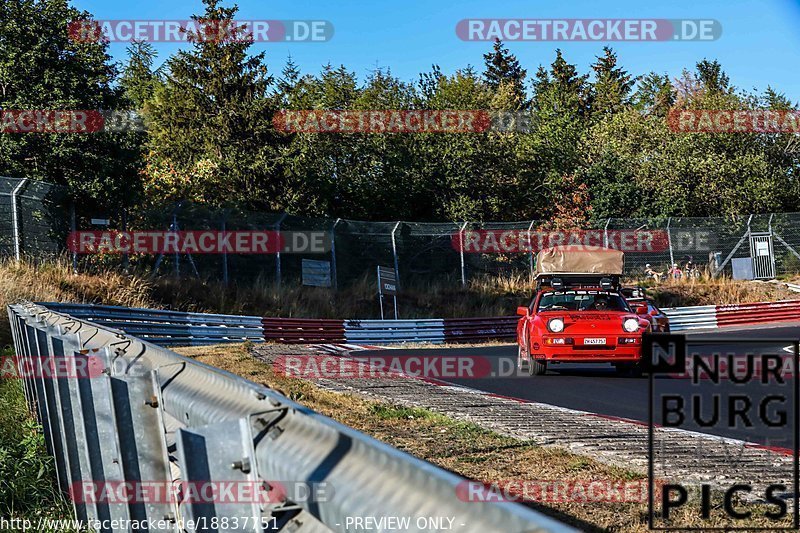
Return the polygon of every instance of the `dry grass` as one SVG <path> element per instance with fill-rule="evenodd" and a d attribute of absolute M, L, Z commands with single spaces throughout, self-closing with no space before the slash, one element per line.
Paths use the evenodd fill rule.
<path fill-rule="evenodd" d="M 244 284 L 232 283 L 227 287 L 220 283 L 188 279 L 179 281 L 172 278 L 159 278 L 154 288 L 154 297 L 166 305 L 191 310 L 214 310 L 214 312 L 252 314 L 269 316 L 330 318 L 380 318 L 380 313 L 374 280 L 366 276 L 347 287 L 337 291 L 329 289 L 284 284 L 280 290 L 275 286 L 271 277 L 263 277 Z M 406 286 L 397 298 L 401 317 L 457 317 L 506 315 L 520 303 L 530 299 L 532 288 L 526 276 L 504 277 L 497 276 L 472 280 L 463 288 L 458 279 L 447 282 L 435 282 Z M 386 303 L 385 308 L 391 315 L 390 304 Z"/>
<path fill-rule="evenodd" d="M 387 404 L 347 394 L 341 394 L 321 389 L 309 382 L 274 374 L 270 365 L 251 357 L 249 344 L 223 346 L 179 348 L 179 352 L 204 363 L 219 367 L 274 389 L 318 412 L 423 459 L 466 477 L 490 483 L 502 480 L 617 481 L 644 480 L 641 475 L 597 462 L 589 458 L 503 436 L 469 423 L 457 421 L 428 410 Z M 548 502 L 528 504 L 534 508 L 585 531 L 647 532 L 647 503 L 612 503 Z M 709 527 L 726 523 L 718 508 L 714 509 L 715 519 L 707 521 L 700 520 L 696 506 L 677 513 L 676 523 Z M 309 353 L 306 349 L 295 346 L 273 345 L 281 353 Z M 760 525 L 771 525 L 762 519 Z M 755 520 L 747 525 L 757 525 Z"/>
<path fill-rule="evenodd" d="M 733 280 L 729 278 L 712 278 L 704 277 L 699 280 L 669 281 L 655 286 L 651 285 L 649 291 L 660 305 L 665 307 L 701 305 L 714 305 L 748 303 L 800 298 L 800 294 L 789 290 L 782 285 L 773 283 Z"/>
<path fill-rule="evenodd" d="M 36 265 L 25 261 L 4 260 L 0 262 L 0 303 L 4 306 L 23 299 L 33 301 L 55 301 L 89 303 L 101 303 L 113 305 L 144 307 L 157 307 L 158 303 L 151 298 L 152 284 L 140 278 L 126 276 L 111 270 L 93 274 L 73 274 L 71 266 L 67 261 L 63 260 Z M 0 320 L 0 343 L 7 344 L 11 342 L 9 326 L 6 320 Z"/>
<path fill-rule="evenodd" d="M 161 278 L 154 286 L 154 299 L 168 307 L 189 310 L 291 317 L 338 318 L 379 318 L 380 314 L 373 280 L 365 277 L 354 284 L 338 291 L 327 289 L 297 286 L 285 286 L 278 291 L 270 279 L 259 279 L 249 284 L 226 287 L 220 283 L 206 283 L 196 280 L 176 280 L 172 278 Z M 502 316 L 512 315 L 516 307 L 529 303 L 534 288 L 528 275 L 486 276 L 469 280 L 464 288 L 458 280 L 440 281 L 404 287 L 398 298 L 400 316 L 404 318 Z M 665 307 L 756 302 L 800 298 L 800 294 L 776 284 L 704 277 L 698 280 L 670 281 L 655 285 L 634 279 L 624 280 L 626 285 L 645 285 L 660 306 Z M 386 310 L 391 317 L 390 305 L 386 304 Z"/>
<path fill-rule="evenodd" d="M 373 280 L 365 276 L 355 283 L 338 291 L 286 284 L 279 291 L 271 277 L 263 277 L 247 283 L 224 285 L 220 282 L 206 282 L 191 278 L 178 280 L 169 276 L 153 279 L 137 275 L 126 275 L 111 269 L 73 275 L 69 261 L 63 260 L 36 265 L 29 262 L 0 261 L 0 297 L 5 304 L 18 300 L 88 302 L 127 306 L 161 307 L 187 311 L 211 312 L 265 316 L 325 318 L 378 318 L 380 314 Z M 486 276 L 469 280 L 466 287 L 462 287 L 459 280 L 440 281 L 405 287 L 398 298 L 401 318 L 500 316 L 511 315 L 516 307 L 529 303 L 533 287 L 528 275 L 510 276 Z M 776 284 L 759 283 L 708 278 L 695 281 L 666 282 L 650 289 L 660 306 L 702 305 L 722 303 L 737 303 L 796 298 L 800 295 Z M 7 327 L 4 323 L 0 328 L 0 342 L 8 342 Z M 628 280 L 628 284 L 636 284 L 637 280 Z"/>

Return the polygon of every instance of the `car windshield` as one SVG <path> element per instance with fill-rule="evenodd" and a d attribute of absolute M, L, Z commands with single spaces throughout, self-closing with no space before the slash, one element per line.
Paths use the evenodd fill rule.
<path fill-rule="evenodd" d="M 548 292 L 542 295 L 538 307 L 538 311 L 557 311 L 561 310 L 572 311 L 631 311 L 624 299 L 618 293 L 596 290 L 571 290 L 569 291 L 558 291 Z"/>

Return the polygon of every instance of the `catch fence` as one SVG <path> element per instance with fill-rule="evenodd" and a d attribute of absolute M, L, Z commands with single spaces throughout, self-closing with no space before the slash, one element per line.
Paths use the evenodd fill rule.
<path fill-rule="evenodd" d="M 229 282 L 258 278 L 278 286 L 295 287 L 304 284 L 304 264 L 314 262 L 313 269 L 307 269 L 305 284 L 314 283 L 322 269 L 329 273 L 324 280 L 334 289 L 366 281 L 375 286 L 377 266 L 392 268 L 396 271 L 401 294 L 404 287 L 435 284 L 467 285 L 470 280 L 490 276 L 533 276 L 537 250 L 553 245 L 602 246 L 623 250 L 625 254 L 625 274 L 632 277 L 644 277 L 647 264 L 656 272 L 667 273 L 675 263 L 687 277 L 686 263 L 692 261 L 694 274 L 725 274 L 744 279 L 768 279 L 800 272 L 800 213 L 750 215 L 728 218 L 606 219 L 592 222 L 581 228 L 558 229 L 550 221 L 488 222 L 467 221 L 446 223 L 396 221 L 378 222 L 316 218 L 274 213 L 253 213 L 231 210 L 211 212 L 190 204 L 183 204 L 171 211 L 165 209 L 150 216 L 144 214 L 129 223 L 127 230 L 195 230 L 244 231 L 260 230 L 295 233 L 322 233 L 330 245 L 323 252 L 303 251 L 266 254 L 171 254 L 142 256 L 127 259 L 142 269 L 163 275 L 190 276 Z M 96 257 L 84 255 L 82 261 L 88 264 L 98 261 Z"/>
<path fill-rule="evenodd" d="M 302 284 L 342 288 L 361 282 L 375 287 L 377 266 L 395 269 L 400 294 L 404 288 L 434 284 L 467 285 L 470 280 L 491 276 L 530 276 L 534 272 L 536 251 L 552 245 L 605 246 L 625 251 L 627 276 L 642 277 L 648 264 L 657 272 L 666 273 L 674 263 L 684 269 L 689 260 L 696 266 L 694 273 L 726 274 L 745 279 L 767 279 L 800 272 L 800 213 L 762 214 L 723 218 L 596 219 L 580 228 L 561 228 L 549 221 L 488 222 L 468 221 L 446 222 L 374 222 L 249 211 L 233 207 L 218 210 L 189 202 L 110 213 L 72 212 L 63 189 L 41 181 L 1 178 L 0 183 L 0 256 L 41 258 L 68 253 L 76 269 L 112 267 L 159 276 L 192 277 L 229 283 L 257 280 L 280 287 L 296 287 Z M 116 248 L 112 252 L 84 254 L 68 250 L 69 231 L 115 234 L 122 232 L 273 232 L 288 235 L 313 234 L 325 236 L 325 250 L 297 249 L 272 253 L 171 253 L 127 254 Z"/>

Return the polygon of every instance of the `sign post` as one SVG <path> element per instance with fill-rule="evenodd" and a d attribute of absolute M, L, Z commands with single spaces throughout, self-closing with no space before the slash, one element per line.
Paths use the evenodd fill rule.
<path fill-rule="evenodd" d="M 378 266 L 377 269 L 377 273 L 379 300 L 381 311 L 381 319 L 384 320 L 383 299 L 384 295 L 390 295 L 393 297 L 394 309 L 394 315 L 395 319 L 398 319 L 398 312 L 396 295 L 397 293 L 397 279 L 396 272 L 393 268 Z"/>

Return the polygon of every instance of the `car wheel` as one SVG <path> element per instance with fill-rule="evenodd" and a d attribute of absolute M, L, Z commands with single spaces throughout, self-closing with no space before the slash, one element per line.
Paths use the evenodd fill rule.
<path fill-rule="evenodd" d="M 615 363 L 614 366 L 617 374 L 622 376 L 629 377 L 642 377 L 642 369 L 641 364 L 637 363 Z"/>
<path fill-rule="evenodd" d="M 547 361 L 544 359 L 539 360 L 532 358 L 529 361 L 528 372 L 530 376 L 538 376 L 546 374 L 547 365 Z"/>

